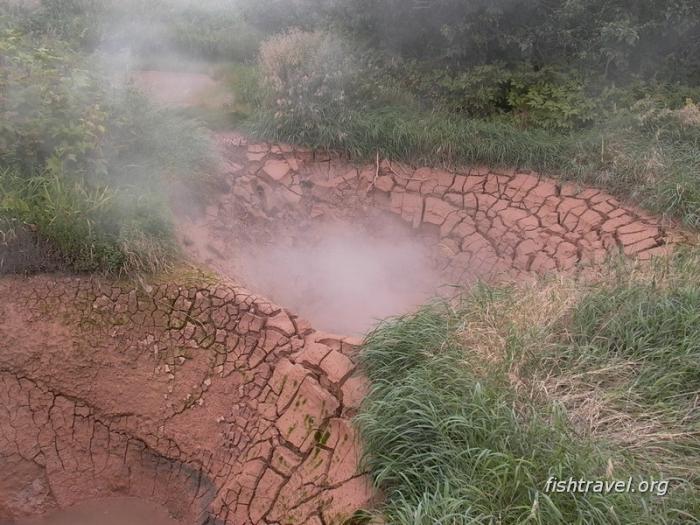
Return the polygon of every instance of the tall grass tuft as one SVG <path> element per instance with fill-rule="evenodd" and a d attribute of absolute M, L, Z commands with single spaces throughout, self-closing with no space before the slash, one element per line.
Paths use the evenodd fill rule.
<path fill-rule="evenodd" d="M 557 343 L 566 333 L 560 322 L 544 324 L 542 330 L 530 330 L 526 323 L 515 325 L 507 318 L 509 300 L 521 301 L 514 289 L 479 288 L 456 309 L 440 302 L 423 308 L 415 314 L 387 321 L 368 336 L 361 356 L 372 387 L 357 419 L 366 452 L 366 466 L 386 497 L 380 513 L 388 523 L 411 524 L 540 523 L 544 524 L 679 523 L 697 514 L 697 487 L 692 479 L 681 480 L 682 469 L 659 468 L 653 461 L 639 462 L 639 451 L 606 435 L 582 431 L 574 425 L 565 403 L 541 393 L 543 381 L 557 373 L 557 366 L 532 353 L 539 347 L 542 354 L 564 348 Z M 549 476 L 589 480 L 674 478 L 668 495 L 632 493 L 584 494 L 546 492 L 545 487 Z M 673 382 L 679 367 L 669 361 L 660 375 Z M 683 346 L 676 345 L 673 353 L 683 358 Z M 663 455 L 650 446 L 646 453 Z M 688 421 L 686 431 L 695 427 Z M 568 296 L 568 291 L 553 296 Z M 679 370 L 688 370 L 688 362 Z"/>

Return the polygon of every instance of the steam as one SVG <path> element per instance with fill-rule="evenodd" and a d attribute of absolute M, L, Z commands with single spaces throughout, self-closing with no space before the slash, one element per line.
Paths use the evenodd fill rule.
<path fill-rule="evenodd" d="M 425 302 L 435 294 L 440 277 L 432 257 L 434 247 L 423 241 L 406 224 L 387 221 L 374 222 L 370 227 L 350 222 L 318 220 L 310 227 L 306 224 L 269 225 L 272 238 L 244 240 L 246 225 L 235 223 L 226 225 L 232 232 L 225 241 L 229 247 L 223 260 L 216 260 L 210 265 L 252 290 L 306 318 L 317 328 L 343 334 L 364 334 L 381 319 L 406 312 Z M 168 107 L 199 105 L 206 94 L 215 89 L 216 83 L 208 74 L 209 66 L 175 52 L 173 25 L 149 23 L 148 11 L 165 6 L 173 13 L 194 8 L 198 11 L 235 9 L 236 0 L 177 0 L 168 2 L 157 2 L 155 6 L 129 1 L 100 19 L 100 40 L 96 43 L 87 65 L 109 80 L 114 101 L 128 102 L 126 88 L 136 87 L 156 102 Z M 180 200 L 173 211 L 182 225 L 200 204 L 179 194 Z M 200 262 L 208 262 L 206 244 L 211 240 L 209 232 L 203 232 L 202 239 L 196 243 Z M 177 142 L 178 129 L 162 129 L 158 138 Z M 139 159 L 124 158 L 119 161 L 126 166 L 143 164 Z M 129 181 L 131 185 L 140 187 L 148 177 L 136 177 Z M 140 166 L 141 176 L 147 170 L 157 170 L 159 166 Z"/>
<path fill-rule="evenodd" d="M 355 224 L 337 222 L 328 224 L 318 224 L 311 230 L 298 230 L 295 235 L 280 239 L 267 246 L 238 246 L 243 255 L 239 263 L 240 277 L 254 290 L 308 319 L 314 327 L 335 333 L 360 335 L 366 333 L 381 319 L 410 311 L 435 295 L 439 276 L 431 257 L 432 249 L 402 225 L 388 222 L 373 225 L 373 232 L 367 231 Z"/>

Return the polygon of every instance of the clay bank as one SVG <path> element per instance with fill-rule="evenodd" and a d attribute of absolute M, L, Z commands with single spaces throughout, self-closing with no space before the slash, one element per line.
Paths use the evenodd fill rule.
<path fill-rule="evenodd" d="M 358 470 L 359 448 L 350 420 L 363 396 L 365 384 L 354 368 L 355 341 L 317 332 L 292 314 L 232 284 L 153 284 L 144 289 L 96 279 L 39 276 L 31 278 L 4 278 L 0 283 L 3 300 L 0 333 L 4 348 L 0 376 L 0 457 L 4 469 L 0 496 L 0 517 L 18 519 L 44 514 L 88 500 L 116 496 L 132 496 L 158 504 L 180 523 L 340 523 L 373 499 L 367 478 Z"/>

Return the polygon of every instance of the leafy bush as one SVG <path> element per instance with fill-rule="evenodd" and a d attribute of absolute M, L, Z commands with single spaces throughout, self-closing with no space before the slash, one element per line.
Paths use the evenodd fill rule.
<path fill-rule="evenodd" d="M 510 80 L 507 98 L 511 109 L 525 125 L 557 130 L 568 130 L 579 128 L 593 120 L 597 106 L 595 102 L 585 94 L 583 83 L 551 70 L 543 70 L 536 72 L 515 74 Z"/>
<path fill-rule="evenodd" d="M 196 183 L 200 189 L 207 180 L 202 176 L 213 164 L 209 141 L 195 123 L 151 106 L 142 96 L 127 89 L 109 89 L 99 74 L 90 71 L 84 59 L 69 52 L 58 43 L 51 47 L 35 47 L 17 32 L 4 32 L 0 37 L 4 66 L 0 71 L 0 164 L 3 180 L 2 216 L 17 218 L 33 226 L 40 235 L 52 241 L 74 269 L 115 271 L 156 270 L 166 267 L 173 256 L 172 228 L 167 203 L 169 182 Z"/>
<path fill-rule="evenodd" d="M 263 85 L 270 91 L 270 103 L 275 109 L 275 117 L 280 123 L 297 122 L 308 128 L 330 121 L 338 122 L 340 128 L 349 116 L 348 110 L 357 104 L 360 88 L 358 82 L 362 69 L 346 44 L 330 34 L 319 31 L 307 32 L 292 30 L 271 38 L 263 43 L 260 50 L 260 66 Z"/>
<path fill-rule="evenodd" d="M 38 38 L 47 38 L 54 41 L 59 40 L 76 50 L 81 49 L 94 48 L 100 41 L 103 31 L 103 11 L 107 0 L 41 0 L 36 2 L 28 2 L 19 9 L 15 9 L 14 13 L 17 26 L 23 31 L 33 35 Z"/>
<path fill-rule="evenodd" d="M 97 90 L 96 80 L 81 66 L 79 58 L 60 46 L 51 49 L 43 47 L 33 47 L 17 32 L 6 32 L 0 36 L 0 50 L 4 56 L 4 66 L 0 72 L 0 96 L 3 102 L 2 109 L 3 118 L 0 130 L 0 156 L 2 160 L 19 166 L 25 172 L 39 169 L 47 163 L 55 165 L 64 161 L 71 166 L 83 165 L 91 161 L 91 153 L 96 150 L 105 131 L 104 126 L 106 115 L 98 99 L 90 95 Z"/>
<path fill-rule="evenodd" d="M 485 65 L 455 72 L 444 69 L 428 68 L 415 61 L 406 62 L 402 61 L 387 67 L 387 73 L 395 77 L 402 86 L 421 100 L 451 113 L 459 113 L 474 117 L 488 117 L 501 110 L 507 110 L 507 90 L 509 74 L 501 65 Z"/>
<path fill-rule="evenodd" d="M 584 74 L 618 81 L 636 78 L 669 78 L 695 84 L 700 77 L 700 4 L 694 0 L 561 0 L 539 1 L 515 0 L 436 0 L 428 3 L 423 0 L 349 0 L 331 3 L 321 0 L 296 0 L 296 10 L 305 8 L 311 20 L 320 12 L 330 22 L 393 55 L 432 63 L 433 67 L 449 66 L 464 69 L 501 62 L 512 68 L 524 67 L 529 69 L 566 64 Z M 257 2 L 260 12 L 278 4 L 280 0 L 265 0 Z"/>
<path fill-rule="evenodd" d="M 547 129 L 568 130 L 580 128 L 592 122 L 599 103 L 586 93 L 585 86 L 575 73 L 546 68 L 538 70 L 508 69 L 502 64 L 491 64 L 456 70 L 427 68 L 413 61 L 389 68 L 388 73 L 396 76 L 404 87 L 432 106 L 451 113 L 458 113 L 477 118 L 491 117 L 502 114 L 509 114 L 522 125 Z"/>
<path fill-rule="evenodd" d="M 238 8 L 236 0 L 211 0 L 201 3 L 184 0 L 42 0 L 35 6 L 0 6 L 0 16 L 4 14 L 11 20 L 13 26 L 37 39 L 60 40 L 74 50 L 91 52 L 97 49 L 112 51 L 129 48 L 136 57 L 149 58 L 154 54 L 171 54 L 175 52 L 195 58 L 205 58 L 213 60 L 246 60 L 254 58 L 262 37 L 258 30 L 244 21 L 242 11 Z"/>
<path fill-rule="evenodd" d="M 200 6 L 194 4 L 188 5 L 170 15 L 166 21 L 168 29 L 167 43 L 172 43 L 176 50 L 191 56 L 207 58 L 211 60 L 242 61 L 254 58 L 258 50 L 262 37 L 259 31 L 245 23 L 241 14 L 231 2 L 221 2 L 217 5 L 210 3 Z"/>

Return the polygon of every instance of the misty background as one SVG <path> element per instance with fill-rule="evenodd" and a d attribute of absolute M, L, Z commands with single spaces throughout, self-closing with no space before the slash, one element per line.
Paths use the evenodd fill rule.
<path fill-rule="evenodd" d="M 186 1 L 42 0 L 23 2 L 0 2 L 2 127 L 0 131 L 4 232 L 7 239 L 22 223 L 46 243 L 74 270 L 115 272 L 154 271 L 171 267 L 179 256 L 173 233 L 171 194 L 189 195 L 196 207 L 220 190 L 213 176 L 220 161 L 212 146 L 211 131 L 236 129 L 256 138 L 347 151 L 356 159 L 391 158 L 421 164 L 485 164 L 529 168 L 599 186 L 654 211 L 693 225 L 700 224 L 699 153 L 700 7 L 696 1 L 478 0 L 234 0 Z M 172 91 L 171 101 L 184 97 L 187 103 L 163 104 L 166 83 Z M 142 94 L 155 89 L 162 98 Z"/>

